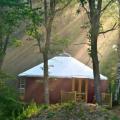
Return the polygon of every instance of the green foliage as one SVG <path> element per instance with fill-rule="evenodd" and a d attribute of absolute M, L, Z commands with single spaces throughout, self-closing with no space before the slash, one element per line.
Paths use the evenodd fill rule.
<path fill-rule="evenodd" d="M 116 74 L 117 59 L 117 52 L 115 51 L 110 51 L 112 52 L 108 51 L 110 52 L 109 55 L 103 63 L 102 61 L 101 67 L 101 71 L 103 71 L 103 72 L 107 77 L 108 75 L 109 85 L 109 91 L 113 93 L 114 96 L 115 88 Z"/>
<path fill-rule="evenodd" d="M 40 111 L 40 107 L 37 106 L 36 103 L 32 102 L 31 104 L 26 107 L 23 108 L 22 113 L 17 116 L 16 119 L 17 120 L 24 120 L 24 119 L 33 117 L 37 115 Z"/>
<path fill-rule="evenodd" d="M 68 48 L 69 45 L 71 41 L 70 39 L 66 38 L 61 39 L 56 37 L 53 42 L 52 42 L 50 46 L 51 46 L 50 49 L 50 53 L 51 53 L 54 54 L 52 53 L 56 54 L 62 52 L 67 48 Z"/>
<path fill-rule="evenodd" d="M 116 117 L 118 116 L 113 115 L 111 120 L 119 120 L 120 118 Z"/>
<path fill-rule="evenodd" d="M 75 120 L 81 119 L 82 120 L 87 120 L 87 119 L 91 120 L 95 119 L 93 120 L 98 120 L 100 118 L 103 120 L 116 120 L 114 119 L 118 120 L 116 116 L 115 115 L 110 113 L 109 111 L 98 106 L 93 110 L 91 110 L 91 106 L 90 108 L 87 104 L 82 103 L 81 105 L 81 103 L 77 103 L 71 102 L 73 103 L 69 102 L 71 103 L 58 104 L 48 105 L 39 105 L 39 106 L 34 103 L 30 104 L 27 108 L 23 110 L 23 112 L 20 116 L 15 119 L 18 120 L 31 119 L 35 120 L 33 119 L 48 120 L 64 120 L 62 119 L 66 120 L 70 119 Z"/>
<path fill-rule="evenodd" d="M 78 0 L 81 4 L 83 7 L 87 2 L 87 0 Z"/>
<path fill-rule="evenodd" d="M 12 34 L 17 28 L 24 19 L 28 10 L 28 5 L 22 3 L 17 1 L 18 0 L 0 0 L 0 58 L 3 59 L 6 53 L 7 48 L 10 42 L 10 38 L 12 35 Z M 21 44 L 17 42 L 16 45 L 17 46 L 18 46 Z M 12 39 L 11 40 L 12 42 Z"/>
<path fill-rule="evenodd" d="M 0 71 L 0 88 L 2 88 L 9 84 L 10 85 L 9 83 L 12 79 L 14 82 L 15 77 L 9 74 L 4 73 L 6 72 Z"/>
<path fill-rule="evenodd" d="M 33 8 L 28 7 L 27 11 L 26 9 L 25 19 L 27 20 L 26 33 L 28 35 L 34 39 L 35 40 L 37 40 L 39 45 L 41 45 L 44 39 L 42 36 L 43 36 L 44 26 L 43 28 L 44 22 L 44 13 L 42 8 L 41 10 L 42 6 L 39 6 L 39 8 L 35 10 L 31 9 Z M 40 4 L 43 4 L 41 2 L 40 0 Z"/>
<path fill-rule="evenodd" d="M 16 96 L 15 91 L 11 89 L 10 88 L 5 86 L 6 87 L 0 87 L 0 119 L 3 120 L 13 120 L 14 117 L 18 116 L 18 115 L 22 110 L 22 105 L 18 100 Z"/>
<path fill-rule="evenodd" d="M 104 11 L 104 15 L 103 13 L 101 17 L 101 22 L 102 23 L 105 21 L 107 20 L 105 19 L 112 18 L 112 20 L 113 24 L 118 22 L 118 18 L 119 14 L 118 6 L 116 1 L 114 1 L 111 3 L 112 4 L 108 6 L 107 10 Z M 103 2 L 103 7 L 110 1 L 108 0 L 104 1 Z M 102 24 L 101 25 L 102 28 Z"/>
<path fill-rule="evenodd" d="M 20 112 L 21 112 L 22 108 L 22 103 L 19 102 L 18 97 L 16 91 L 12 85 L 12 87 L 8 86 L 7 81 L 7 80 L 15 78 L 13 77 L 12 76 L 1 71 L 0 74 L 0 120 L 13 120 L 13 119 L 16 115 L 17 117 Z"/>
<path fill-rule="evenodd" d="M 11 6 L 16 5 L 18 4 L 18 1 L 16 0 L 0 0 L 0 5 L 3 6 L 10 6 L 13 5 Z"/>
<path fill-rule="evenodd" d="M 75 107 L 72 107 L 76 104 L 72 103 L 65 103 L 61 105 L 60 104 L 46 105 L 42 104 L 44 105 L 35 105 L 37 104 L 33 102 L 25 108 L 23 110 L 22 114 L 21 114 L 15 119 L 18 120 L 22 120 L 33 117 L 33 118 L 37 116 L 39 114 L 40 116 L 41 114 L 43 118 L 44 117 L 48 119 L 53 119 L 51 118 L 55 117 L 57 111 L 62 110 L 60 109 L 65 109 L 65 111 L 69 113 L 69 111 L 73 109 Z"/>
<path fill-rule="evenodd" d="M 11 45 L 17 47 L 18 47 L 22 45 L 22 41 L 17 39 L 18 38 L 13 38 L 10 44 Z"/>
<path fill-rule="evenodd" d="M 0 31 L 1 32 L 5 33 L 2 35 L 5 35 L 9 33 L 11 33 L 15 30 L 15 26 L 17 26 L 19 22 L 22 18 L 23 17 L 23 13 L 21 13 L 23 8 L 24 7 L 19 6 L 15 6 L 11 7 L 5 6 L 3 4 L 2 8 L 0 5 L 0 13 L 1 11 L 0 18 L 0 22 L 1 20 L 0 24 L 2 31 Z M 0 3 L 1 5 L 1 0 Z"/>
<path fill-rule="evenodd" d="M 28 15 L 27 17 L 29 22 L 28 23 L 26 33 L 34 39 L 38 41 L 38 44 L 42 52 L 43 51 L 44 51 L 46 39 L 45 41 L 45 29 L 47 29 L 47 30 L 52 28 L 52 23 L 50 22 L 53 22 L 55 15 L 57 15 L 58 11 L 60 12 L 64 10 L 64 7 L 65 9 L 67 5 L 68 6 L 71 2 L 72 4 L 76 1 L 72 2 L 71 0 L 59 0 L 53 1 L 51 0 L 50 3 L 51 1 L 50 5 L 50 9 L 48 6 L 47 9 L 48 9 L 46 14 L 47 14 L 48 19 L 46 20 L 45 21 L 45 13 L 44 9 L 40 9 L 40 7 L 42 8 L 43 3 L 44 5 L 43 1 L 39 1 L 39 4 L 42 6 L 39 6 L 39 8 L 35 10 L 31 9 L 28 11 Z M 64 46 L 68 46 L 68 39 L 65 38 L 60 41 L 61 40 L 52 41 L 51 48 L 51 54 L 54 50 L 55 52 L 57 47 L 58 48 L 57 51 L 62 51 L 60 50 L 66 47 Z M 47 21 L 47 26 L 46 28 L 45 22 L 46 21 Z M 63 45 L 63 48 L 60 47 Z M 55 12 L 56 10 L 57 12 Z M 33 5 L 34 7 L 34 4 Z M 54 46 L 56 47 L 53 47 Z"/>

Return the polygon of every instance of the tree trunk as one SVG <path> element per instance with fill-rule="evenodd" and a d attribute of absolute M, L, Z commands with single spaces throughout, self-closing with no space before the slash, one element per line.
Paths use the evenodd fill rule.
<path fill-rule="evenodd" d="M 49 72 L 48 59 L 48 55 L 50 43 L 51 30 L 51 26 L 50 26 L 46 28 L 46 41 L 44 50 L 43 54 L 44 64 L 44 88 L 45 102 L 47 104 L 49 104 Z"/>
<path fill-rule="evenodd" d="M 3 43 L 1 43 L 2 47 L 0 50 L 0 71 L 2 69 L 3 61 L 4 61 L 4 57 L 5 57 L 8 44 L 9 38 L 9 34 L 8 34 L 5 39 L 4 41 L 4 45 Z"/>
<path fill-rule="evenodd" d="M 118 97 L 120 97 L 119 93 L 120 95 L 120 62 L 118 62 L 117 67 L 117 73 L 116 84 L 116 88 L 114 101 L 118 103 Z"/>
<path fill-rule="evenodd" d="M 93 66 L 93 69 L 94 73 L 93 71 L 94 77 L 94 87 L 96 102 L 99 104 L 101 104 L 101 99 L 100 84 L 100 79 L 99 64 L 98 58 L 97 45 L 97 35 L 95 31 L 93 30 L 91 30 L 91 54 Z"/>
<path fill-rule="evenodd" d="M 119 93 L 120 95 L 120 0 L 118 0 L 119 16 L 118 19 L 119 24 L 119 28 L 118 33 L 119 35 L 117 47 L 119 48 L 117 50 L 118 54 L 118 58 L 117 71 L 116 85 L 115 97 L 114 100 L 116 102 L 118 102 L 118 97 L 120 97 Z"/>
<path fill-rule="evenodd" d="M 45 93 L 44 92 L 45 96 L 45 103 L 48 104 L 49 104 L 49 71 L 48 60 L 49 48 L 50 46 L 51 32 L 53 19 L 48 19 L 50 20 L 46 23 L 48 23 L 46 27 L 46 36 L 45 47 L 43 52 L 44 66 L 44 91 Z"/>
<path fill-rule="evenodd" d="M 43 54 L 44 64 L 44 99 L 46 104 L 49 104 L 49 82 L 48 69 L 48 50 L 45 50 Z"/>
<path fill-rule="evenodd" d="M 45 31 L 46 29 L 45 33 L 46 31 L 45 38 L 45 46 L 43 52 L 44 66 L 44 91 L 45 103 L 48 104 L 49 104 L 49 70 L 48 61 L 48 57 L 50 45 L 51 34 L 52 24 L 54 19 L 55 11 L 53 11 L 53 8 L 50 8 L 50 0 L 44 0 L 44 7 L 45 21 Z M 49 13 L 51 10 L 52 12 L 51 14 Z"/>
<path fill-rule="evenodd" d="M 3 62 L 4 60 L 4 56 L 3 56 L 1 57 L 0 58 L 0 72 L 2 69 Z"/>
<path fill-rule="evenodd" d="M 100 84 L 100 79 L 99 64 L 98 56 L 97 45 L 97 41 L 99 34 L 100 18 L 101 3 L 99 4 L 99 8 L 97 9 L 99 9 L 98 11 L 95 7 L 94 9 L 94 4 L 91 3 L 91 1 L 89 2 L 90 10 L 90 26 L 91 24 L 90 33 L 89 31 L 90 35 L 91 51 L 91 55 L 93 66 L 94 82 L 94 89 L 96 101 L 98 104 L 101 104 L 101 99 Z"/>
<path fill-rule="evenodd" d="M 97 47 L 95 45 L 91 45 L 92 57 L 93 69 L 94 73 L 93 71 L 94 75 L 94 87 L 96 102 L 99 104 L 101 104 L 101 98 L 100 85 L 100 78 L 99 65 L 98 57 L 97 52 Z M 97 44 L 95 40 L 94 44 Z"/>

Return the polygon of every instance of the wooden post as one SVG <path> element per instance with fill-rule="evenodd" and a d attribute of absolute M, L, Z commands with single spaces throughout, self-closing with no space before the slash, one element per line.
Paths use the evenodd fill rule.
<path fill-rule="evenodd" d="M 75 102 L 77 102 L 76 95 L 76 90 L 75 93 Z"/>
<path fill-rule="evenodd" d="M 88 80 L 85 80 L 85 96 L 86 102 L 87 104 L 88 94 Z"/>
<path fill-rule="evenodd" d="M 62 96 L 63 98 L 63 91 L 61 90 L 61 104 L 63 102 L 62 99 L 63 100 Z"/>
<path fill-rule="evenodd" d="M 72 82 L 72 91 L 75 91 L 75 79 L 73 77 Z"/>
<path fill-rule="evenodd" d="M 110 93 L 110 108 L 112 108 L 112 93 Z"/>
<path fill-rule="evenodd" d="M 80 94 L 82 90 L 82 81 L 83 80 L 79 79 L 79 87 L 78 90 Z"/>

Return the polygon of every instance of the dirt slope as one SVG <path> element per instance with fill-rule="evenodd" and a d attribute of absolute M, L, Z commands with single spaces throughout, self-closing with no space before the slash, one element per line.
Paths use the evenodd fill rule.
<path fill-rule="evenodd" d="M 86 29 L 86 23 L 88 20 L 83 11 L 78 15 L 77 16 L 76 11 L 77 7 L 75 7 L 69 11 L 67 11 L 62 15 L 61 15 L 55 19 L 55 23 L 53 27 L 53 37 L 65 38 L 69 38 L 72 42 L 71 43 L 67 49 L 64 49 L 68 52 L 72 54 L 71 55 L 84 63 L 90 65 L 88 66 L 92 66 L 91 64 L 91 60 L 88 54 L 87 49 L 89 46 L 86 44 L 80 44 L 83 43 L 87 43 L 88 40 L 87 35 L 88 29 Z M 23 42 L 22 46 L 15 48 L 17 47 L 12 47 L 8 48 L 7 53 L 3 66 L 3 70 L 16 75 L 17 74 L 34 66 L 38 64 L 42 61 L 42 57 L 40 54 L 36 45 L 36 41 L 32 40 L 28 41 L 27 39 L 26 41 L 27 36 L 24 36 L 21 38 Z M 114 31 L 101 36 L 100 34 L 98 44 L 99 51 L 100 57 L 99 55 L 100 61 L 105 60 L 108 54 L 111 49 L 113 44 L 116 43 L 117 37 L 117 31 Z M 112 20 L 111 19 L 107 19 L 104 23 L 104 27 L 106 28 L 106 26 L 111 26 L 112 22 Z"/>
<path fill-rule="evenodd" d="M 22 39 L 21 37 L 23 44 L 19 47 L 17 47 L 17 48 L 13 46 L 9 48 L 8 48 L 6 57 L 5 58 L 3 66 L 3 70 L 4 70 L 13 74 L 17 74 L 38 64 L 42 61 L 42 56 L 40 54 L 36 45 L 36 41 L 32 40 L 29 41 L 25 39 L 28 37 L 23 35 Z M 82 15 L 76 15 L 76 8 L 75 8 L 71 10 L 73 11 L 67 12 L 65 14 L 61 15 L 55 19 L 56 23 L 53 27 L 53 32 L 55 36 L 62 38 L 68 38 L 74 40 L 76 40 L 76 38 L 79 38 L 81 30 L 79 24 L 80 26 L 82 19 L 83 21 L 83 12 Z M 68 19 L 68 16 L 70 16 L 72 17 Z M 64 18 L 64 22 L 63 20 Z"/>

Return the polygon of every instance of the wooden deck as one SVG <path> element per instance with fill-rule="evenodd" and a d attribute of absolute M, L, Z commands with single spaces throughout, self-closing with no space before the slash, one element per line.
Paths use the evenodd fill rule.
<path fill-rule="evenodd" d="M 67 92 L 61 91 L 61 103 L 70 102 L 86 102 L 87 104 L 87 93 L 82 93 L 75 91 Z M 112 108 L 112 94 L 108 93 L 103 93 L 101 94 L 102 96 L 102 106 L 109 108 Z"/>
<path fill-rule="evenodd" d="M 76 102 L 87 102 L 86 94 L 84 93 L 80 93 L 76 91 L 67 92 L 61 91 L 61 103 L 66 102 L 73 102 L 71 101 Z"/>

